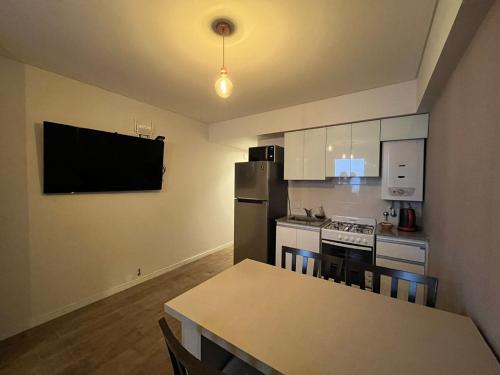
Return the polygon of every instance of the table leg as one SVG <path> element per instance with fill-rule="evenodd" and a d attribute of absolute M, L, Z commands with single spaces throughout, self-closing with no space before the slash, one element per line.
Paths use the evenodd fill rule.
<path fill-rule="evenodd" d="M 181 327 L 182 341 L 182 345 L 192 354 L 197 358 L 201 360 L 201 328 L 193 322 L 187 320 L 183 320 Z"/>

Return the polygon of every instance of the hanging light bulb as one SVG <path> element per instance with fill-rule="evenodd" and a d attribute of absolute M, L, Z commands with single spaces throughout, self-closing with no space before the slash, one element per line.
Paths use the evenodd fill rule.
<path fill-rule="evenodd" d="M 231 80 L 229 79 L 227 70 L 225 66 L 225 36 L 229 35 L 233 32 L 233 27 L 231 23 L 227 20 L 216 20 L 213 24 L 213 28 L 216 33 L 222 36 L 222 66 L 220 70 L 219 77 L 216 81 L 214 86 L 216 92 L 219 97 L 223 98 L 227 98 L 231 95 L 233 87 Z"/>
<path fill-rule="evenodd" d="M 220 71 L 220 77 L 216 80 L 215 85 L 216 94 L 222 98 L 227 98 L 231 95 L 233 87 L 233 85 L 227 74 L 227 69 L 223 66 Z"/>

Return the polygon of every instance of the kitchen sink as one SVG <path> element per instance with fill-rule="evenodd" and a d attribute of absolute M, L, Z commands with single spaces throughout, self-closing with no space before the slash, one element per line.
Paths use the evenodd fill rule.
<path fill-rule="evenodd" d="M 291 215 L 293 216 L 288 216 L 285 220 L 288 222 L 294 223 L 305 224 L 315 226 L 320 226 L 322 225 L 329 220 L 328 218 L 324 218 L 320 219 L 303 215 Z"/>

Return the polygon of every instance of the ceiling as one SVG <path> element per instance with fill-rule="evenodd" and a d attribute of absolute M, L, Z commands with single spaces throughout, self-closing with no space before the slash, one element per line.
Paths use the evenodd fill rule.
<path fill-rule="evenodd" d="M 435 6 L 436 0 L 208 0 L 89 0 L 71 1 L 49 0 L 2 0 L 0 11 L 0 53 L 32 65 L 209 123 L 410 80 L 416 77 Z M 216 96 L 213 86 L 221 64 L 221 39 L 210 29 L 211 21 L 220 16 L 228 17 L 236 23 L 236 32 L 226 39 L 226 65 L 234 85 L 233 95 L 225 100 Z"/>

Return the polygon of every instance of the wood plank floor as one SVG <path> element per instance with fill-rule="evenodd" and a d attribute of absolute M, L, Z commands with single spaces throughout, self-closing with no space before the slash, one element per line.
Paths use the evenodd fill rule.
<path fill-rule="evenodd" d="M 233 248 L 228 248 L 181 267 L 165 274 L 32 329 L 8 339 L 0 342 L 0 374 L 168 374 L 173 374 L 167 352 L 157 321 L 164 315 L 163 303 L 188 290 L 227 268 L 233 264 Z M 167 316 L 168 321 L 177 337 L 180 337 L 180 324 L 175 320 Z"/>

